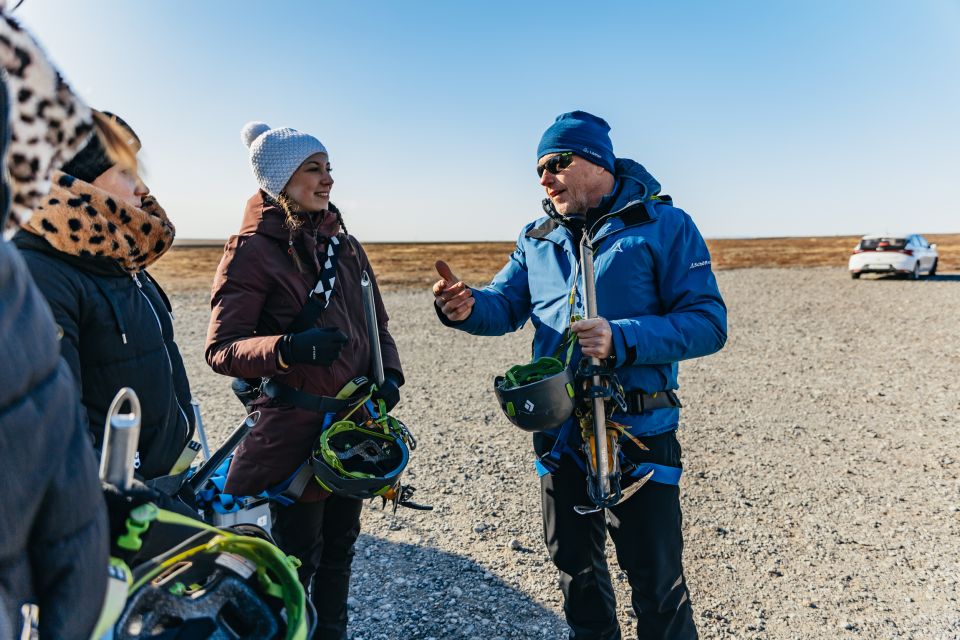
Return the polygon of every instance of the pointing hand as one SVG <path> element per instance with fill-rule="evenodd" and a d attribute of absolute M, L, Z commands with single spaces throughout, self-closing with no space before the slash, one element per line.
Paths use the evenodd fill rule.
<path fill-rule="evenodd" d="M 433 291 L 435 298 L 435 303 L 448 320 L 456 322 L 466 320 L 471 313 L 475 302 L 471 289 L 455 276 L 448 265 L 443 260 L 438 260 L 435 265 L 437 271 L 441 278 L 433 286 Z"/>

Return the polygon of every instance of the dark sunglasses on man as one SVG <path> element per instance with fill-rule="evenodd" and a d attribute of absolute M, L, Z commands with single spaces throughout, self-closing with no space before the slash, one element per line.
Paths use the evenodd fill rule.
<path fill-rule="evenodd" d="M 574 158 L 573 152 L 564 152 L 550 158 L 543 163 L 537 166 L 537 171 L 538 177 L 542 177 L 545 170 L 551 174 L 555 175 L 569 167 Z"/>

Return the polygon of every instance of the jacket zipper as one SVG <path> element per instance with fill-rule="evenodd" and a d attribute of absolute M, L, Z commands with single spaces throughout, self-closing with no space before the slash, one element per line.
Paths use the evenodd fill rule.
<path fill-rule="evenodd" d="M 171 384 L 174 385 L 173 374 L 174 374 L 172 362 L 163 332 L 162 325 L 154 306 L 147 295 L 143 291 L 143 286 L 136 274 L 131 275 L 138 288 L 139 293 L 147 302 L 157 322 L 164 351 L 167 357 L 170 374 Z M 187 433 L 189 433 L 190 427 L 190 423 L 181 405 L 175 387 L 173 390 L 177 406 L 184 420 L 187 427 Z"/>

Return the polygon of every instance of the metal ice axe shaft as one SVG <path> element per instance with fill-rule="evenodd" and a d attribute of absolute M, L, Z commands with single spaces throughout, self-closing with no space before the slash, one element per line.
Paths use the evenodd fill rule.
<path fill-rule="evenodd" d="M 261 415 L 259 411 L 254 411 L 243 420 L 220 447 L 201 465 L 187 483 L 193 494 L 200 490 L 203 486 L 214 474 L 219 467 L 236 449 L 250 433 L 258 421 Z"/>
<path fill-rule="evenodd" d="M 379 328 L 377 320 L 373 283 L 366 271 L 363 271 L 361 279 L 366 326 L 371 355 L 371 365 L 374 381 L 378 387 L 382 386 L 385 378 L 379 334 Z"/>
<path fill-rule="evenodd" d="M 593 467 L 596 471 L 596 477 L 587 480 L 594 485 L 591 498 L 598 504 L 612 500 L 610 481 L 610 471 L 608 463 L 608 443 L 606 431 L 606 420 L 604 398 L 593 393 L 591 398 L 594 442 L 594 462 Z M 598 314 L 596 298 L 594 263 L 594 250 L 585 233 L 580 243 L 581 263 L 583 272 L 585 307 L 585 319 L 596 318 Z M 603 384 L 600 376 L 595 374 L 591 378 L 592 389 L 596 390 Z M 590 356 L 589 361 L 594 372 L 601 364 L 599 358 Z"/>
<path fill-rule="evenodd" d="M 136 393 L 130 387 L 124 387 L 118 391 L 109 408 L 107 414 L 99 473 L 100 479 L 122 490 L 127 490 L 132 486 L 134 474 L 135 459 L 139 438 L 141 423 L 141 407 Z M 129 402 L 130 413 L 121 414 L 120 410 L 124 402 Z"/>
<path fill-rule="evenodd" d="M 206 435 L 199 404 L 195 399 L 191 399 L 191 404 L 195 420 L 196 429 L 200 442 L 205 461 L 210 459 L 211 453 Z"/>

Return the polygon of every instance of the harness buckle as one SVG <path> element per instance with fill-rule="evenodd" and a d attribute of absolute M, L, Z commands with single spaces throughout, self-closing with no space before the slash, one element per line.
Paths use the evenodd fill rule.
<path fill-rule="evenodd" d="M 555 454 L 552 450 L 537 458 L 537 462 L 550 474 L 554 473 L 559 469 L 560 463 L 560 454 Z"/>

